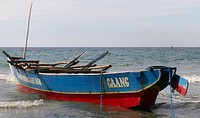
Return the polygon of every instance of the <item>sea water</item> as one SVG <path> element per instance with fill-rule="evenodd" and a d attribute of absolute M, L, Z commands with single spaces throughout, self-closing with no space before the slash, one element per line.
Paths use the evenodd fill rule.
<path fill-rule="evenodd" d="M 42 48 L 36 47 L 38 48 L 28 48 L 26 58 L 33 60 L 39 60 L 42 62 L 48 63 L 64 61 L 68 61 L 72 59 L 84 51 L 88 52 L 78 60 L 80 61 L 79 65 L 83 65 L 88 63 L 98 56 L 106 51 L 111 53 L 95 64 L 99 65 L 110 64 L 113 66 L 107 71 L 111 72 L 116 71 L 139 71 L 144 69 L 150 66 L 162 66 L 177 67 L 177 73 L 189 81 L 189 87 L 187 95 L 183 97 L 176 92 L 173 93 L 173 104 L 175 115 L 175 117 L 186 118 L 199 118 L 200 114 L 200 48 L 196 47 L 191 48 L 187 47 L 176 47 L 172 48 L 166 47 L 139 47 L 135 48 L 129 47 L 114 47 L 110 48 L 102 47 L 89 47 L 91 48 L 81 47 L 62 48 L 52 47 Z M 170 100 L 170 94 L 169 87 L 160 92 L 158 96 L 155 104 L 151 107 L 150 111 L 146 111 L 133 109 L 127 109 L 118 107 L 108 106 L 103 106 L 101 111 L 99 105 L 88 103 L 73 102 L 55 101 L 50 100 L 42 99 L 37 95 L 31 94 L 26 94 L 18 92 L 16 88 L 14 78 L 11 74 L 8 64 L 6 61 L 7 57 L 0 53 L 0 117 L 5 118 L 58 118 L 73 117 L 77 118 L 84 117 L 88 118 L 92 117 L 103 118 L 115 117 L 122 118 L 120 117 L 131 118 L 156 118 L 171 117 Z M 4 50 L 13 56 L 23 56 L 23 48 L 0 48 L 1 52 Z"/>

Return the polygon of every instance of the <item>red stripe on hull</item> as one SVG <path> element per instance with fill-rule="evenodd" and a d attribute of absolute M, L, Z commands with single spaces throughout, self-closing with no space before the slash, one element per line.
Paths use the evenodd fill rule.
<path fill-rule="evenodd" d="M 155 89 L 149 89 L 142 92 L 134 93 L 128 93 L 110 94 L 103 94 L 102 97 L 102 104 L 104 105 L 117 106 L 127 108 L 139 106 L 139 107 L 150 106 L 154 104 L 159 91 Z M 43 91 L 37 90 L 18 84 L 17 86 L 20 92 L 32 94 L 39 94 L 42 98 L 47 99 L 57 100 L 68 101 L 83 102 L 87 102 L 99 104 L 100 102 L 100 94 L 66 94 L 50 92 Z"/>

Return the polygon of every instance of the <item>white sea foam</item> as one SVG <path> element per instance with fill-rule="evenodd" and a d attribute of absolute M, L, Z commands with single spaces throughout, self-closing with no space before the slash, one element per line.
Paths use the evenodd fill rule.
<path fill-rule="evenodd" d="M 43 105 L 44 104 L 44 100 L 42 99 L 38 100 L 30 101 L 31 100 L 24 101 L 12 101 L 4 102 L 0 102 L 0 108 L 25 108 L 30 107 Z"/>
<path fill-rule="evenodd" d="M 0 80 L 10 81 L 11 82 L 15 82 L 14 76 L 11 74 L 6 74 L 0 73 Z"/>
<path fill-rule="evenodd" d="M 185 78 L 191 83 L 200 83 L 200 75 L 192 74 L 194 75 L 188 75 L 182 76 Z"/>
<path fill-rule="evenodd" d="M 178 94 L 173 94 L 172 98 L 173 96 L 173 102 L 176 103 L 187 103 L 185 102 L 194 103 L 200 103 L 200 99 L 198 98 L 200 98 L 200 94 L 191 94 L 184 96 L 184 97 L 180 95 L 177 93 Z M 160 101 L 164 102 L 168 102 L 170 100 L 170 96 L 168 92 L 168 94 L 164 93 L 166 94 L 160 93 L 159 92 L 158 99 L 160 99 Z"/>

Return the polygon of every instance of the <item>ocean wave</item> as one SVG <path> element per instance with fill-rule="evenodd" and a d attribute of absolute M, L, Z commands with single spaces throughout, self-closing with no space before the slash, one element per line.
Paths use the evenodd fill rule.
<path fill-rule="evenodd" d="M 200 75 L 194 74 L 192 75 L 184 75 L 183 77 L 187 79 L 190 83 L 200 83 Z"/>
<path fill-rule="evenodd" d="M 184 96 L 184 97 L 177 94 L 174 94 L 173 97 L 173 102 L 176 103 L 186 103 L 184 102 L 191 103 L 200 103 L 200 99 L 198 98 L 200 98 L 200 94 L 191 94 Z"/>
<path fill-rule="evenodd" d="M 14 76 L 11 74 L 5 74 L 1 73 L 0 76 L 0 80 L 8 81 L 11 82 L 15 82 Z"/>
<path fill-rule="evenodd" d="M 23 101 L 12 101 L 4 102 L 0 102 L 0 108 L 24 108 L 36 106 L 40 106 L 44 104 L 44 100 L 42 99 L 38 100 L 30 101 L 31 100 Z"/>
<path fill-rule="evenodd" d="M 200 99 L 198 98 L 200 98 L 200 94 L 189 94 L 185 96 L 184 97 L 178 94 L 173 94 L 172 99 L 173 97 L 173 102 L 176 103 L 186 103 L 184 102 L 191 103 L 195 103 L 193 104 L 197 103 L 200 103 Z M 165 102 L 169 102 L 170 96 L 171 95 L 167 94 L 159 93 L 158 98 L 159 99 L 161 100 L 159 101 Z"/>

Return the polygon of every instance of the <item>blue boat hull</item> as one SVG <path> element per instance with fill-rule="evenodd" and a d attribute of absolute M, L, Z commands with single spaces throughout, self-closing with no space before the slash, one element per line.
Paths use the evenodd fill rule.
<path fill-rule="evenodd" d="M 140 107 L 146 106 L 150 106 L 154 104 L 157 96 L 160 91 L 169 85 L 169 72 L 167 68 L 148 70 L 137 72 L 127 72 L 95 74 L 70 74 L 64 73 L 60 74 L 52 73 L 38 73 L 32 70 L 28 71 L 21 69 L 17 68 L 14 66 L 10 65 L 11 70 L 15 77 L 17 81 L 17 86 L 20 91 L 27 93 L 38 94 L 44 98 L 56 100 L 72 101 L 83 102 L 90 102 L 99 104 L 117 106 L 129 108 L 129 107 L 142 106 Z"/>

